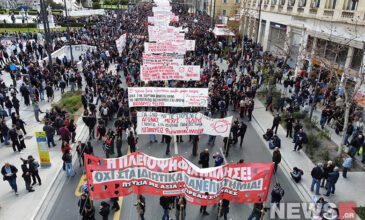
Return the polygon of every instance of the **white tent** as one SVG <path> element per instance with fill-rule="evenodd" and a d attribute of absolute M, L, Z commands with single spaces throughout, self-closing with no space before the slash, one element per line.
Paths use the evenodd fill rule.
<path fill-rule="evenodd" d="M 226 26 L 222 25 L 216 25 L 216 26 L 213 31 L 213 34 L 217 37 L 233 37 L 235 36 L 233 32 L 229 30 Z"/>

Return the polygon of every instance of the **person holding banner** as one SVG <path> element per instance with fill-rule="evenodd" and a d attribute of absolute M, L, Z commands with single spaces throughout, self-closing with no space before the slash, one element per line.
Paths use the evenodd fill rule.
<path fill-rule="evenodd" d="M 187 204 L 186 200 L 184 196 L 177 196 L 176 199 L 176 210 L 175 214 L 176 220 L 185 220 L 186 212 L 186 204 Z"/>
<path fill-rule="evenodd" d="M 162 207 L 164 211 L 164 213 L 162 217 L 162 220 L 168 220 L 170 219 L 169 214 L 170 207 L 171 203 L 171 198 L 166 196 L 162 196 L 161 198 L 160 196 L 160 204 Z"/>
<path fill-rule="evenodd" d="M 145 210 L 145 197 L 141 195 L 137 195 L 137 203 L 134 205 L 137 206 L 138 214 L 140 216 L 140 220 L 145 220 L 144 216 Z"/>

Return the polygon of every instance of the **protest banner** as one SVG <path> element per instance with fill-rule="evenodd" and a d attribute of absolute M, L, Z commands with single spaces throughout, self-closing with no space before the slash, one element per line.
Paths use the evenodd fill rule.
<path fill-rule="evenodd" d="M 184 59 L 175 59 L 174 57 L 170 56 L 159 55 L 147 54 L 143 53 L 142 56 L 143 65 L 168 65 L 172 66 L 177 65 L 175 66 L 183 65 L 184 63 Z"/>
<path fill-rule="evenodd" d="M 265 202 L 269 191 L 273 170 L 273 163 L 251 163 L 229 164 L 218 167 L 206 168 L 199 168 L 189 161 L 181 156 L 172 158 L 156 158 L 140 152 L 136 152 L 119 158 L 102 159 L 88 154 L 84 155 L 87 180 L 90 195 L 93 199 L 98 200 L 107 199 L 115 197 L 127 196 L 131 194 L 149 194 L 161 196 L 170 196 L 185 195 L 187 202 L 196 205 L 212 205 L 218 202 L 222 199 L 226 199 L 233 202 L 248 203 L 252 203 Z"/>
<path fill-rule="evenodd" d="M 200 66 L 191 66 L 193 65 L 188 66 L 184 65 L 180 66 L 158 65 L 143 65 L 141 68 L 140 75 L 140 79 L 143 81 L 147 81 L 168 80 L 182 80 L 187 81 L 192 80 L 196 81 L 200 80 Z"/>
<path fill-rule="evenodd" d="M 129 107 L 144 106 L 163 106 L 186 107 L 207 107 L 208 103 L 208 88 L 176 88 L 154 87 L 128 87 L 128 95 Z"/>
<path fill-rule="evenodd" d="M 124 48 L 126 44 L 126 36 L 127 38 L 126 34 L 122 34 L 124 35 L 121 35 L 121 37 L 115 41 L 116 43 L 117 48 L 119 53 L 122 53 Z"/>
<path fill-rule="evenodd" d="M 218 136 L 227 137 L 229 136 L 232 120 L 232 116 L 220 119 L 215 119 L 208 117 L 201 113 L 182 113 L 172 114 L 156 112 L 137 112 L 137 126 L 136 130 L 138 134 L 154 134 L 177 135 L 193 135 L 206 134 L 214 136 Z"/>
<path fill-rule="evenodd" d="M 187 50 L 185 49 L 187 48 L 180 45 L 175 45 L 170 42 L 166 41 L 162 42 L 164 43 L 150 43 L 146 42 L 144 43 L 145 53 L 174 53 L 185 54 Z"/>

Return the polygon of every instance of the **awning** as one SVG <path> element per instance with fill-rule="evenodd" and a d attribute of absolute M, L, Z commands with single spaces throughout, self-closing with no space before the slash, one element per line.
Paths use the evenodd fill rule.
<path fill-rule="evenodd" d="M 213 33 L 216 37 L 227 37 L 231 36 L 233 37 L 235 36 L 233 32 L 232 32 L 227 28 L 225 27 L 227 26 L 218 25 L 214 28 Z"/>

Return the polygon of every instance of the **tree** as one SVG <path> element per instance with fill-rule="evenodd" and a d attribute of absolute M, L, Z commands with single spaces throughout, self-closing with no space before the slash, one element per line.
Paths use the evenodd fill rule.
<path fill-rule="evenodd" d="M 346 32 L 347 35 L 346 40 L 341 40 L 343 42 L 335 43 L 334 38 L 340 34 L 337 30 L 337 26 L 335 24 L 331 23 L 330 27 L 322 27 L 330 30 L 328 40 L 312 41 L 308 40 L 307 50 L 310 46 L 311 49 L 306 55 L 309 60 L 315 60 L 319 61 L 322 67 L 321 68 L 328 70 L 330 79 L 333 80 L 337 87 L 342 93 L 344 97 L 344 110 L 343 131 L 341 137 L 341 142 L 336 154 L 339 157 L 343 154 L 344 142 L 348 125 L 351 107 L 356 102 L 355 98 L 360 88 L 364 85 L 365 79 L 365 73 L 364 64 L 362 59 L 359 71 L 353 71 L 349 69 L 345 69 L 344 65 L 341 61 L 354 58 L 352 54 L 348 54 L 349 45 L 354 41 L 361 39 L 363 33 L 360 33 L 355 19 L 355 24 L 347 27 Z M 365 49 L 365 44 L 364 42 L 363 53 Z M 323 28 L 321 32 L 325 32 Z M 311 110 L 313 112 L 313 105 Z"/>
<path fill-rule="evenodd" d="M 48 8 L 49 5 L 51 8 L 52 9 L 64 9 L 63 5 L 59 3 L 56 3 L 52 0 L 46 0 L 45 3 L 46 4 L 46 8 Z"/>

